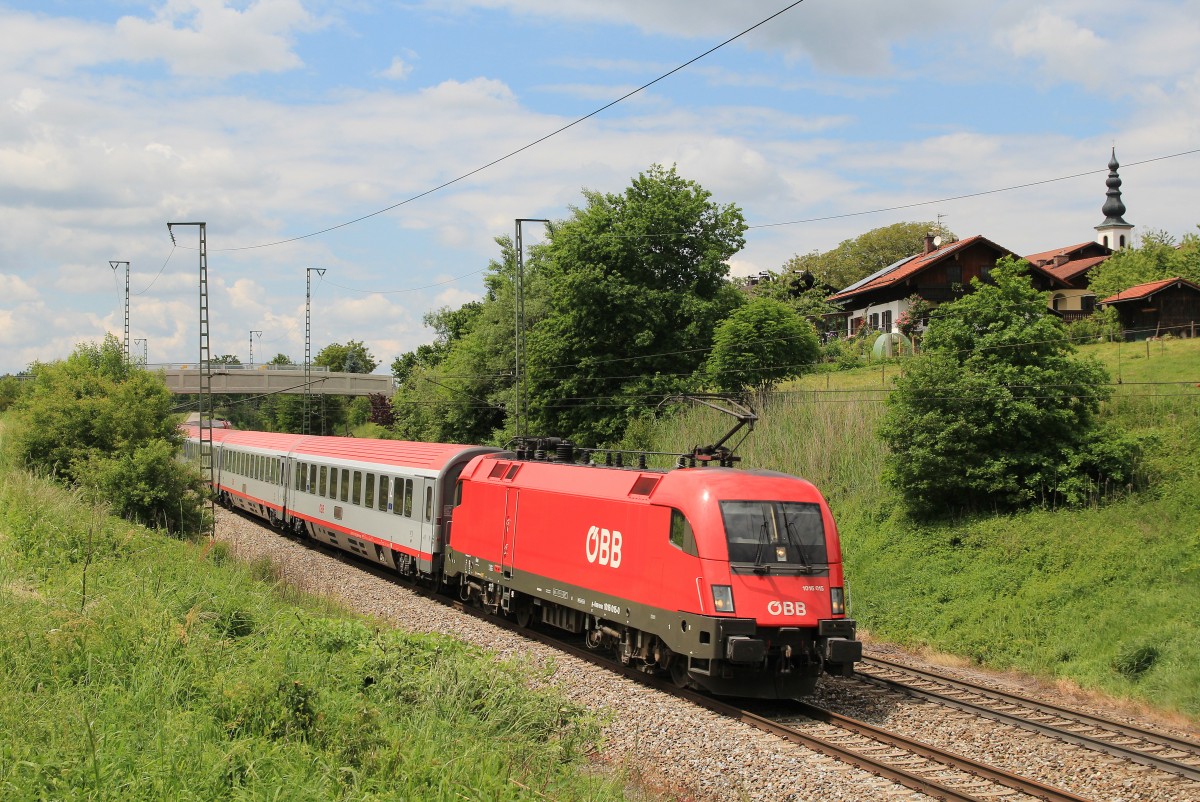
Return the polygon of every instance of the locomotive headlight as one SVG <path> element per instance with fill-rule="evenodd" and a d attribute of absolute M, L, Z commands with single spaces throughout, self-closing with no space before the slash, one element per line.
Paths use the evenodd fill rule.
<path fill-rule="evenodd" d="M 711 588 L 714 607 L 715 611 L 721 613 L 732 613 L 735 611 L 731 585 L 713 585 Z"/>
<path fill-rule="evenodd" d="M 831 587 L 831 613 L 834 615 L 845 615 L 845 599 L 843 587 Z"/>

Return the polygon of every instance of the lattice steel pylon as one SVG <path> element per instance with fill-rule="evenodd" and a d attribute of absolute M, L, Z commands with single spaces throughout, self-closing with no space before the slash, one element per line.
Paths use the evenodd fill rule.
<path fill-rule="evenodd" d="M 310 409 L 309 405 L 311 392 L 311 275 L 314 271 L 320 276 L 325 275 L 326 269 L 313 268 L 309 267 L 306 271 L 305 353 L 304 362 L 304 384 L 302 434 L 310 434 Z"/>
<path fill-rule="evenodd" d="M 124 361 L 128 364 L 130 360 L 130 265 L 129 261 L 110 260 L 109 265 L 115 271 L 120 264 L 125 266 L 124 322 L 123 355 Z"/>
<path fill-rule="evenodd" d="M 211 362 L 209 316 L 208 272 L 205 222 L 193 222 L 175 223 L 167 222 L 173 245 L 175 242 L 173 226 L 197 226 L 199 233 L 199 365 L 200 381 L 199 404 L 199 433 L 202 474 L 215 493 L 215 464 L 212 435 L 213 413 L 214 408 L 211 390 Z M 215 535 L 215 494 L 210 499 L 211 525 L 213 529 L 210 534 Z"/>

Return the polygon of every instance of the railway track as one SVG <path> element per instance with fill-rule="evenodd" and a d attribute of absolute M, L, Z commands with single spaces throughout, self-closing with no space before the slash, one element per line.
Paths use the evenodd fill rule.
<path fill-rule="evenodd" d="M 653 676 L 552 634 L 525 627 L 434 592 L 429 588 L 402 581 L 397 584 L 477 618 L 583 660 L 595 664 L 710 711 L 936 799 L 966 802 L 1014 802 L 1025 799 L 1040 799 L 1049 802 L 1082 802 L 1090 798 L 975 760 L 806 702 L 762 703 L 752 710 L 676 686 L 667 679 Z M 393 582 L 399 580 L 394 572 L 305 538 L 300 541 L 336 559 Z M 879 677 L 863 678 L 872 684 L 882 684 Z M 255 518 L 239 515 L 264 527 Z"/>
<path fill-rule="evenodd" d="M 1199 782 L 1200 778 L 1200 744 L 1017 694 L 1002 691 L 877 657 L 868 657 L 859 664 L 856 675 L 860 679 L 898 692 L 1001 722 Z"/>

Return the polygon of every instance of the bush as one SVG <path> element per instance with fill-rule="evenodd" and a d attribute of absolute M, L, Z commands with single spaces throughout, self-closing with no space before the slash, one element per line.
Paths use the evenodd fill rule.
<path fill-rule="evenodd" d="M 1131 479 L 1138 442 L 1097 429 L 1098 406 L 1110 393 L 1107 373 L 1097 361 L 1077 358 L 1060 320 L 1047 311 L 1045 296 L 1032 288 L 1024 262 L 1005 258 L 991 272 L 992 284 L 973 281 L 974 292 L 940 307 L 923 341 L 924 355 L 911 361 L 897 383 L 879 433 L 890 449 L 883 476 L 901 492 L 912 511 L 925 516 L 980 510 L 1011 510 L 1035 504 L 1081 503 Z"/>

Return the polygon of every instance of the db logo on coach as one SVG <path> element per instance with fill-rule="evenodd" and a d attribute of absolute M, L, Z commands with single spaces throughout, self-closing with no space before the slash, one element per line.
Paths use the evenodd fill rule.
<path fill-rule="evenodd" d="M 767 606 L 767 610 L 770 615 L 802 616 L 806 615 L 806 607 L 803 602 L 795 601 L 789 601 L 771 600 Z"/>
<path fill-rule="evenodd" d="M 612 531 L 593 525 L 588 531 L 585 541 L 585 552 L 589 563 L 595 563 L 617 569 L 621 564 L 622 554 L 622 534 L 618 531 Z"/>

